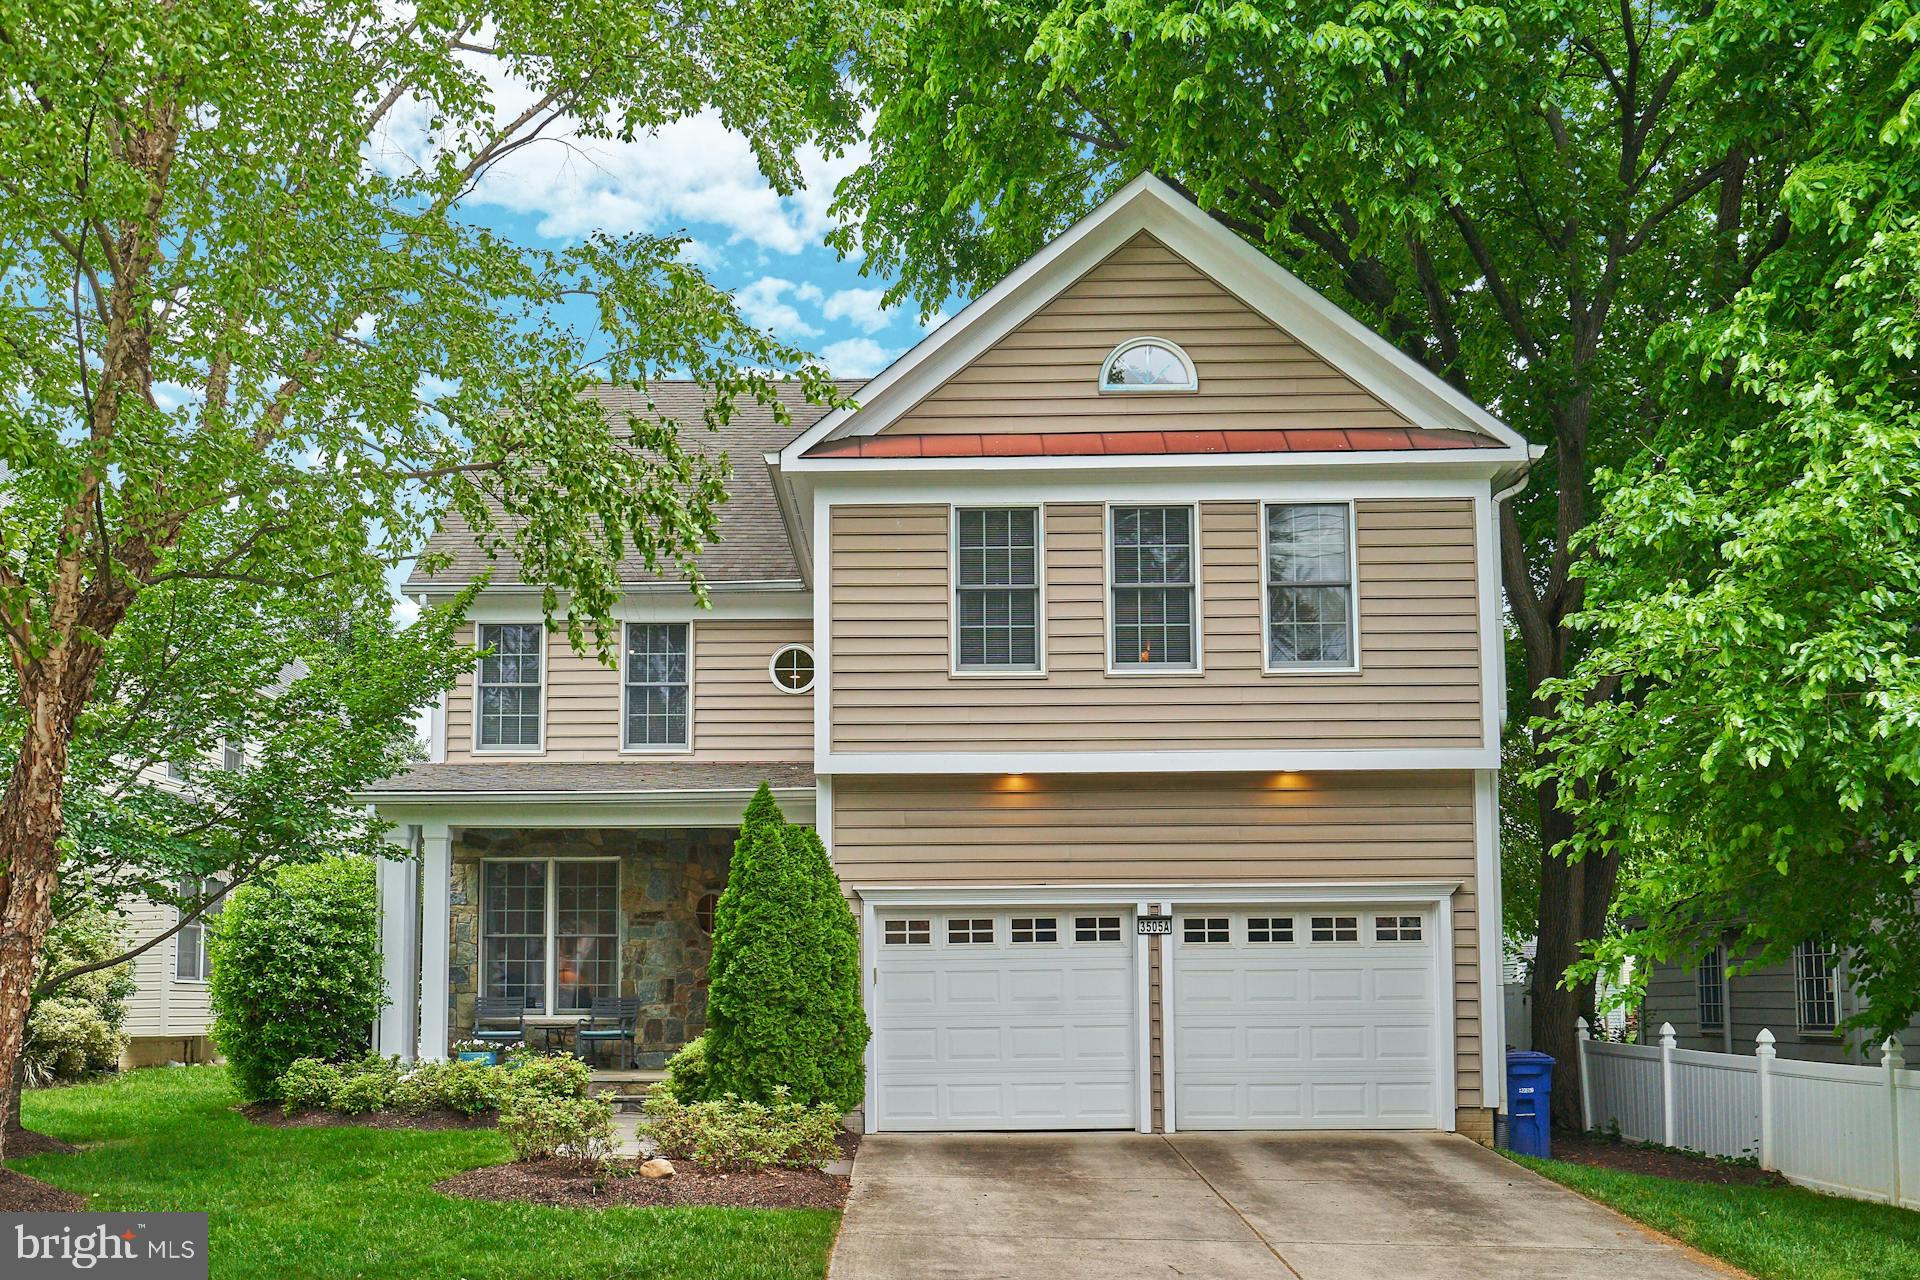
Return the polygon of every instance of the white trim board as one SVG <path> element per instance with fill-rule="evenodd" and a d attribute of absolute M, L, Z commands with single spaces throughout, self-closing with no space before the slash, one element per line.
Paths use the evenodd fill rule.
<path fill-rule="evenodd" d="M 815 768 L 819 773 L 868 775 L 1029 773 L 1033 774 L 1299 772 L 1344 771 L 1375 772 L 1496 769 L 1500 763 L 1497 744 L 1478 747 L 1326 750 L 1260 749 L 1189 750 L 918 752 L 863 753 L 827 752 L 818 756 Z"/>
<path fill-rule="evenodd" d="M 782 467 L 794 465 L 807 450 L 823 440 L 879 433 L 1136 234 L 1147 232 L 1419 427 L 1475 432 L 1523 453 L 1526 442 L 1497 418 L 1422 367 L 1155 176 L 1143 172 L 861 388 L 861 407 L 832 411 L 780 452 Z"/>
<path fill-rule="evenodd" d="M 1101 905 L 1132 906 L 1144 899 L 1158 904 L 1163 912 L 1182 905 L 1255 905 L 1272 902 L 1308 905 L 1319 903 L 1416 903 L 1429 906 L 1447 901 L 1465 885 L 1462 881 L 1363 880 L 1359 881 L 1191 883 L 1152 886 L 1133 883 L 958 885 L 937 886 L 850 886 L 861 900 L 877 908 L 1049 905 Z"/>

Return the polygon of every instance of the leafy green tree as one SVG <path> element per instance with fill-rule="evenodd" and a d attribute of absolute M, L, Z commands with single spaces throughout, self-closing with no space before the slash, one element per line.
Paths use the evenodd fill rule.
<path fill-rule="evenodd" d="M 1571 670 L 1585 585 L 1574 569 L 1576 535 L 1589 521 L 1594 468 L 1624 462 L 1657 424 L 1662 366 L 1647 339 L 1660 326 L 1722 309 L 1794 235 L 1780 195 L 1818 117 L 1849 113 L 1852 82 L 1821 71 L 1822 43 L 1877 9 L 1872 0 L 1702 7 L 1528 0 L 1354 6 L 1345 0 L 895 0 L 855 67 L 874 109 L 870 160 L 839 188 L 837 241 L 926 307 L 991 284 L 1134 174 L 1149 169 L 1549 451 L 1527 492 L 1501 509 L 1505 587 L 1529 695 Z M 1591 1002 L 1591 982 L 1563 990 L 1560 975 L 1606 923 L 1617 866 L 1612 848 L 1582 859 L 1546 856 L 1541 867 L 1535 1044 L 1569 1057 L 1574 1015 Z M 1545 785 L 1533 795 L 1543 851 L 1571 837 L 1575 814 Z"/>
<path fill-rule="evenodd" d="M 675 422 L 648 410 L 614 423 L 577 393 L 592 379 L 634 386 L 670 370 L 716 387 L 705 421 L 723 421 L 739 396 L 773 401 L 772 378 L 802 358 L 743 323 L 729 300 L 681 257 L 681 239 L 611 231 L 559 249 L 530 246 L 474 224 L 462 212 L 475 189 L 521 149 L 572 135 L 618 140 L 709 109 L 745 137 L 776 188 L 791 189 L 801 143 L 844 144 L 857 118 L 836 69 L 838 8 L 754 1 L 698 8 L 640 0 L 466 0 L 400 7 L 375 0 L 198 0 L 188 5 L 129 0 L 3 0 L 0 21 L 11 91 L 0 98 L 0 378 L 11 390 L 0 413 L 0 640 L 17 692 L 0 824 L 0 1080 L 10 1079 L 58 876 L 72 747 L 123 631 L 165 588 L 208 583 L 263 607 L 284 594 L 340 603 L 370 596 L 445 514 L 464 521 L 487 548 L 510 550 L 576 644 L 606 634 L 624 557 L 692 575 L 695 551 L 712 538 L 727 467 L 682 448 Z M 825 372 L 806 367 L 805 390 L 830 399 Z"/>
<path fill-rule="evenodd" d="M 1906 9 L 1828 43 L 1819 68 L 1860 107 L 1821 116 L 1811 151 L 1784 188 L 1794 232 L 1733 306 L 1664 335 L 1672 355 L 1665 428 L 1608 483 L 1611 493 L 1585 544 L 1589 649 L 1570 679 L 1553 686 L 1547 781 L 1580 821 L 1575 844 L 1591 857 L 1629 848 L 1638 861 L 1624 879 L 1622 927 L 1600 947 L 1594 969 L 1632 955 L 1687 965 L 1729 929 L 1735 955 L 1754 947 L 1759 963 L 1787 961 L 1796 942 L 1823 938 L 1846 953 L 1848 977 L 1865 998 L 1855 1023 L 1882 1037 L 1906 1027 L 1920 1005 L 1920 574 L 1920 139 L 1911 96 L 1920 88 L 1920 34 Z"/>
<path fill-rule="evenodd" d="M 210 1000 L 214 1017 L 212 1034 L 243 1097 L 253 1101 L 279 1098 L 280 1080 L 295 1060 L 308 1057 L 334 1063 L 363 1055 L 373 1020 L 385 1004 L 374 861 L 355 855 L 288 867 L 231 893 L 224 911 L 209 920 Z"/>
<path fill-rule="evenodd" d="M 860 999 L 857 931 L 822 844 L 811 828 L 788 826 L 764 785 L 740 831 L 726 892 L 716 908 L 714 957 L 709 970 L 709 1025 L 704 1037 L 709 1098 L 732 1094 L 752 1102 L 772 1102 L 782 1087 L 801 1104 L 828 1103 L 844 1111 L 858 1104 L 864 1092 L 863 1057 L 868 1032 Z"/>

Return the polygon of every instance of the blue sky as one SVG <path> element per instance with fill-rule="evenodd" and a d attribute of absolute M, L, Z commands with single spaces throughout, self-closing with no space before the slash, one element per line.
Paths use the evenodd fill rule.
<path fill-rule="evenodd" d="M 675 123 L 627 145 L 574 139 L 531 145 L 492 171 L 464 207 L 468 218 L 494 226 L 522 242 L 558 247 L 596 230 L 683 234 L 690 238 L 686 254 L 734 296 L 747 319 L 793 345 L 815 353 L 840 377 L 870 377 L 924 334 L 913 306 L 882 311 L 879 298 L 890 281 L 861 276 L 857 260 L 842 261 L 824 245 L 834 184 L 860 161 L 858 154 L 830 158 L 811 150 L 802 157 L 807 186 L 790 197 L 781 197 L 762 179 L 744 142 L 708 114 Z"/>

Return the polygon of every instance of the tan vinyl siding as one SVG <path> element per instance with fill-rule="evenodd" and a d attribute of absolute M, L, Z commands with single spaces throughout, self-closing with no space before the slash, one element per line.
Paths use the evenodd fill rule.
<path fill-rule="evenodd" d="M 888 433 L 925 433 L 1388 427 L 1409 425 L 1403 417 L 1150 235 L 1143 233 L 1115 252 L 982 354 L 890 427 Z M 1112 349 L 1127 339 L 1149 335 L 1170 339 L 1185 349 L 1199 376 L 1198 393 L 1101 394 L 1098 390 L 1100 366 Z"/>
<path fill-rule="evenodd" d="M 211 1019 L 207 984 L 176 979 L 177 934 L 129 962 L 136 987 L 127 1004 L 127 1018 L 123 1030 L 128 1037 L 186 1037 L 206 1035 Z M 175 908 L 139 898 L 124 905 L 122 945 L 130 949 L 171 929 L 177 920 Z"/>
<path fill-rule="evenodd" d="M 1460 881 L 1453 903 L 1457 1085 L 1462 1103 L 1479 1105 L 1481 1070 L 1472 775 L 1461 771 L 1417 774 L 1030 776 L 1020 777 L 837 777 L 833 790 L 834 859 L 845 884 L 940 886 L 1369 881 Z"/>
<path fill-rule="evenodd" d="M 1045 511 L 1046 677 L 990 678 L 951 675 L 948 508 L 942 504 L 834 506 L 831 516 L 833 742 L 836 751 L 1325 749 L 1478 746 L 1481 740 L 1479 610 L 1472 501 L 1463 498 L 1368 500 L 1357 504 L 1361 672 L 1354 674 L 1264 674 L 1263 663 L 1260 509 L 1253 501 L 1200 504 L 1200 606 L 1204 675 L 1108 675 L 1104 507 L 1093 502 L 1051 504 Z"/>
<path fill-rule="evenodd" d="M 693 621 L 692 752 L 673 753 L 678 758 L 715 763 L 810 760 L 812 753 L 812 694 L 788 694 L 772 685 L 767 663 L 782 645 L 811 642 L 811 623 L 805 619 L 701 620 Z M 620 670 L 572 649 L 561 632 L 548 634 L 545 696 L 546 740 L 543 760 L 574 762 L 621 760 L 621 683 Z M 475 760 L 473 718 L 474 672 L 464 673 L 447 698 L 447 761 Z M 519 752 L 478 752 L 481 760 L 511 759 Z M 461 635 L 465 644 L 474 641 L 470 625 Z"/>

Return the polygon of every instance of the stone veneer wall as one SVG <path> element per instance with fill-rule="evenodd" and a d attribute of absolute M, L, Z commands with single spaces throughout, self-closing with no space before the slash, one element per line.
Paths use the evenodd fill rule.
<path fill-rule="evenodd" d="M 642 1067 L 656 1067 L 705 1027 L 710 939 L 695 917 L 700 898 L 723 889 L 736 830 L 699 828 L 665 831 L 618 829 L 464 829 L 454 834 L 451 890 L 451 1037 L 457 1041 L 471 1034 L 480 971 L 479 926 L 482 857 L 585 857 L 619 855 L 620 863 L 620 995 L 642 999 L 635 1061 Z"/>

